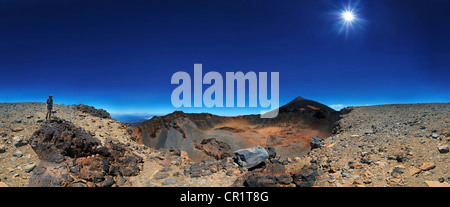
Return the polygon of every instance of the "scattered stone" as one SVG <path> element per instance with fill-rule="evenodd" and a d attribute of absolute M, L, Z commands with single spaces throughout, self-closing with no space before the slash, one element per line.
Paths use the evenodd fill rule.
<path fill-rule="evenodd" d="M 21 123 L 22 122 L 21 118 L 16 118 L 15 121 L 17 123 Z"/>
<path fill-rule="evenodd" d="M 277 187 L 280 185 L 276 183 L 276 177 L 272 175 L 267 175 L 265 176 L 252 176 L 248 178 L 248 179 L 244 181 L 244 186 L 247 187 Z"/>
<path fill-rule="evenodd" d="M 347 177 L 351 176 L 351 174 L 346 172 L 342 172 L 341 175 L 343 177 Z"/>
<path fill-rule="evenodd" d="M 374 133 L 374 131 L 372 130 L 367 130 L 369 131 L 365 131 L 364 134 L 369 135 Z"/>
<path fill-rule="evenodd" d="M 397 162 L 404 162 L 406 160 L 407 156 L 407 154 L 402 152 L 398 154 L 397 154 L 395 158 L 396 161 L 397 159 Z"/>
<path fill-rule="evenodd" d="M 191 170 L 190 173 L 190 177 L 192 178 L 201 177 L 201 170 Z"/>
<path fill-rule="evenodd" d="M 106 175 L 105 180 L 101 181 L 98 185 L 98 187 L 111 187 L 116 184 L 115 183 L 114 179 L 110 176 L 107 176 Z"/>
<path fill-rule="evenodd" d="M 203 170 L 201 173 L 202 176 L 207 176 L 212 174 L 211 170 Z"/>
<path fill-rule="evenodd" d="M 172 163 L 169 159 L 165 159 L 159 162 L 159 164 L 165 168 L 170 167 Z"/>
<path fill-rule="evenodd" d="M 364 167 L 365 166 L 360 163 L 353 162 L 349 162 L 348 165 L 351 169 L 360 169 Z"/>
<path fill-rule="evenodd" d="M 28 164 L 30 165 L 26 165 L 24 168 L 25 172 L 29 173 L 34 170 L 32 169 L 35 169 L 36 165 L 37 164 Z"/>
<path fill-rule="evenodd" d="M 425 182 L 428 186 L 429 187 L 450 187 L 450 184 L 449 184 L 446 182 L 441 183 L 436 181 L 425 181 Z"/>
<path fill-rule="evenodd" d="M 421 172 L 423 170 L 417 169 L 419 168 L 410 167 L 409 170 L 409 175 L 412 176 Z"/>
<path fill-rule="evenodd" d="M 16 137 L 13 139 L 13 143 L 15 147 L 20 147 L 28 144 L 28 141 L 22 137 Z"/>
<path fill-rule="evenodd" d="M 25 130 L 21 127 L 17 127 L 11 130 L 14 132 L 19 132 Z"/>
<path fill-rule="evenodd" d="M 328 148 L 332 148 L 337 145 L 337 143 L 333 143 L 326 146 Z"/>
<path fill-rule="evenodd" d="M 170 176 L 168 173 L 164 172 L 157 172 L 153 177 L 153 179 L 157 180 L 164 179 Z"/>
<path fill-rule="evenodd" d="M 169 167 L 165 167 L 167 168 L 163 168 L 159 171 L 162 172 L 170 172 L 172 169 Z"/>
<path fill-rule="evenodd" d="M 437 147 L 439 152 L 442 153 L 448 153 L 449 151 L 449 146 L 447 145 L 442 145 L 444 146 L 439 146 Z"/>
<path fill-rule="evenodd" d="M 364 158 L 361 158 L 360 161 L 362 164 L 367 164 L 369 165 L 374 161 L 370 160 Z"/>
<path fill-rule="evenodd" d="M 6 152 L 7 147 L 5 146 L 7 145 L 0 144 L 0 153 L 2 153 Z"/>
<path fill-rule="evenodd" d="M 388 180 L 387 183 L 389 185 L 395 187 L 403 187 L 405 186 L 404 181 L 400 178 L 392 178 Z"/>
<path fill-rule="evenodd" d="M 369 154 L 367 153 L 369 152 L 361 152 L 361 157 L 365 157 L 365 155 Z"/>
<path fill-rule="evenodd" d="M 419 168 L 420 170 L 425 171 L 430 170 L 435 168 L 437 166 L 432 162 L 425 162 L 427 163 L 423 163 Z"/>
<path fill-rule="evenodd" d="M 127 179 L 122 176 L 120 176 L 120 175 L 116 177 L 115 181 L 117 185 L 121 186 L 125 186 L 130 185 L 130 183 Z"/>
<path fill-rule="evenodd" d="M 169 151 L 173 154 L 171 155 L 177 156 L 181 156 L 181 150 L 178 148 L 174 147 L 170 147 Z"/>
<path fill-rule="evenodd" d="M 391 173 L 392 176 L 395 177 L 399 177 L 401 173 L 402 174 L 404 173 L 403 169 L 399 167 L 395 167 Z"/>
<path fill-rule="evenodd" d="M 430 136 L 435 139 L 439 138 L 439 134 L 435 133 L 434 133 Z"/>
<path fill-rule="evenodd" d="M 277 182 L 281 184 L 286 185 L 291 184 L 293 182 L 293 178 L 289 175 L 281 175 L 277 177 Z"/>
<path fill-rule="evenodd" d="M 16 150 L 15 153 L 14 151 L 12 155 L 15 157 L 22 157 L 23 153 L 19 150 Z"/>
<path fill-rule="evenodd" d="M 36 124 L 42 123 L 43 121 L 43 119 L 36 119 L 34 120 Z"/>
<path fill-rule="evenodd" d="M 178 182 L 178 178 L 174 177 L 166 179 L 163 183 L 162 181 L 162 185 L 173 185 L 177 183 Z"/>

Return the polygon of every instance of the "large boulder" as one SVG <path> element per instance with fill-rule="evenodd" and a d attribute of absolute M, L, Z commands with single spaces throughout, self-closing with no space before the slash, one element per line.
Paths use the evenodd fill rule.
<path fill-rule="evenodd" d="M 269 154 L 267 152 L 263 147 L 259 146 L 255 146 L 251 148 L 249 148 L 241 149 L 234 152 L 235 156 L 235 160 L 240 166 L 248 168 L 252 168 L 258 165 L 263 162 L 267 159 L 269 158 Z"/>
<path fill-rule="evenodd" d="M 113 181 L 123 179 L 123 176 L 132 176 L 136 175 L 140 172 L 139 163 L 142 163 L 142 158 L 132 153 L 125 145 L 118 143 L 108 143 L 104 146 L 97 138 L 93 137 L 82 129 L 76 127 L 70 122 L 58 119 L 47 123 L 34 133 L 30 139 L 30 144 L 32 148 L 37 154 L 41 161 L 33 172 L 29 182 L 29 186 L 58 186 L 62 187 L 69 186 L 111 186 Z"/>

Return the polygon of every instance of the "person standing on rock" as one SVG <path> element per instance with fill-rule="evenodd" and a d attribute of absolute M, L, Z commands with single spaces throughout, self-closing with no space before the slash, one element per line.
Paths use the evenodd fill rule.
<path fill-rule="evenodd" d="M 53 106 L 53 102 L 52 95 L 49 95 L 49 97 L 46 102 L 47 110 L 46 116 L 46 120 L 49 119 L 51 119 L 51 114 Z"/>

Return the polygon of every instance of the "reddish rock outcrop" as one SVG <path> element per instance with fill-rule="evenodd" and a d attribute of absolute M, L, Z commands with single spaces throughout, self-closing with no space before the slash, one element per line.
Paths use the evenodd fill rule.
<path fill-rule="evenodd" d="M 29 186 L 53 186 L 57 187 L 74 186 L 93 186 L 106 187 L 124 184 L 124 176 L 132 176 L 136 175 L 140 172 L 139 163 L 142 163 L 143 159 L 133 153 L 123 144 L 108 143 L 104 145 L 97 139 L 82 129 L 75 127 L 72 123 L 59 119 L 50 122 L 44 125 L 31 136 L 30 140 L 30 144 L 32 148 L 38 155 L 41 161 L 34 171 L 30 179 Z"/>
<path fill-rule="evenodd" d="M 224 142 L 218 141 L 214 138 L 203 139 L 200 143 L 194 143 L 195 147 L 203 152 L 207 155 L 219 160 L 226 157 L 230 157 L 232 153 L 231 150 L 230 146 L 226 143 Z"/>

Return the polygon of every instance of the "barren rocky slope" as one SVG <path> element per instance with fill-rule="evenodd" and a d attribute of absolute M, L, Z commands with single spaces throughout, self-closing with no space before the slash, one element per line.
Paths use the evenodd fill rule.
<path fill-rule="evenodd" d="M 30 177 L 41 161 L 35 151 L 30 146 L 33 133 L 48 123 L 44 119 L 46 110 L 45 103 L 0 103 L 0 181 L 10 186 L 28 186 Z M 128 147 L 134 150 L 140 149 L 145 147 L 131 141 L 125 126 L 120 122 L 110 119 L 108 113 L 102 110 L 95 110 L 89 107 L 78 107 L 81 105 L 54 105 L 53 119 L 61 119 L 73 123 L 75 126 L 85 130 L 91 135 L 103 143 L 111 142 L 122 143 L 129 145 Z M 78 109 L 84 109 L 84 112 Z"/>
<path fill-rule="evenodd" d="M 305 158 L 311 159 L 311 163 L 318 166 L 321 175 L 315 184 L 319 186 L 419 186 L 438 185 L 447 186 L 450 178 L 450 160 L 448 150 L 450 138 L 450 103 L 437 104 L 406 104 L 343 108 L 343 117 L 339 122 L 338 132 L 324 141 L 322 147 L 314 150 Z"/>

